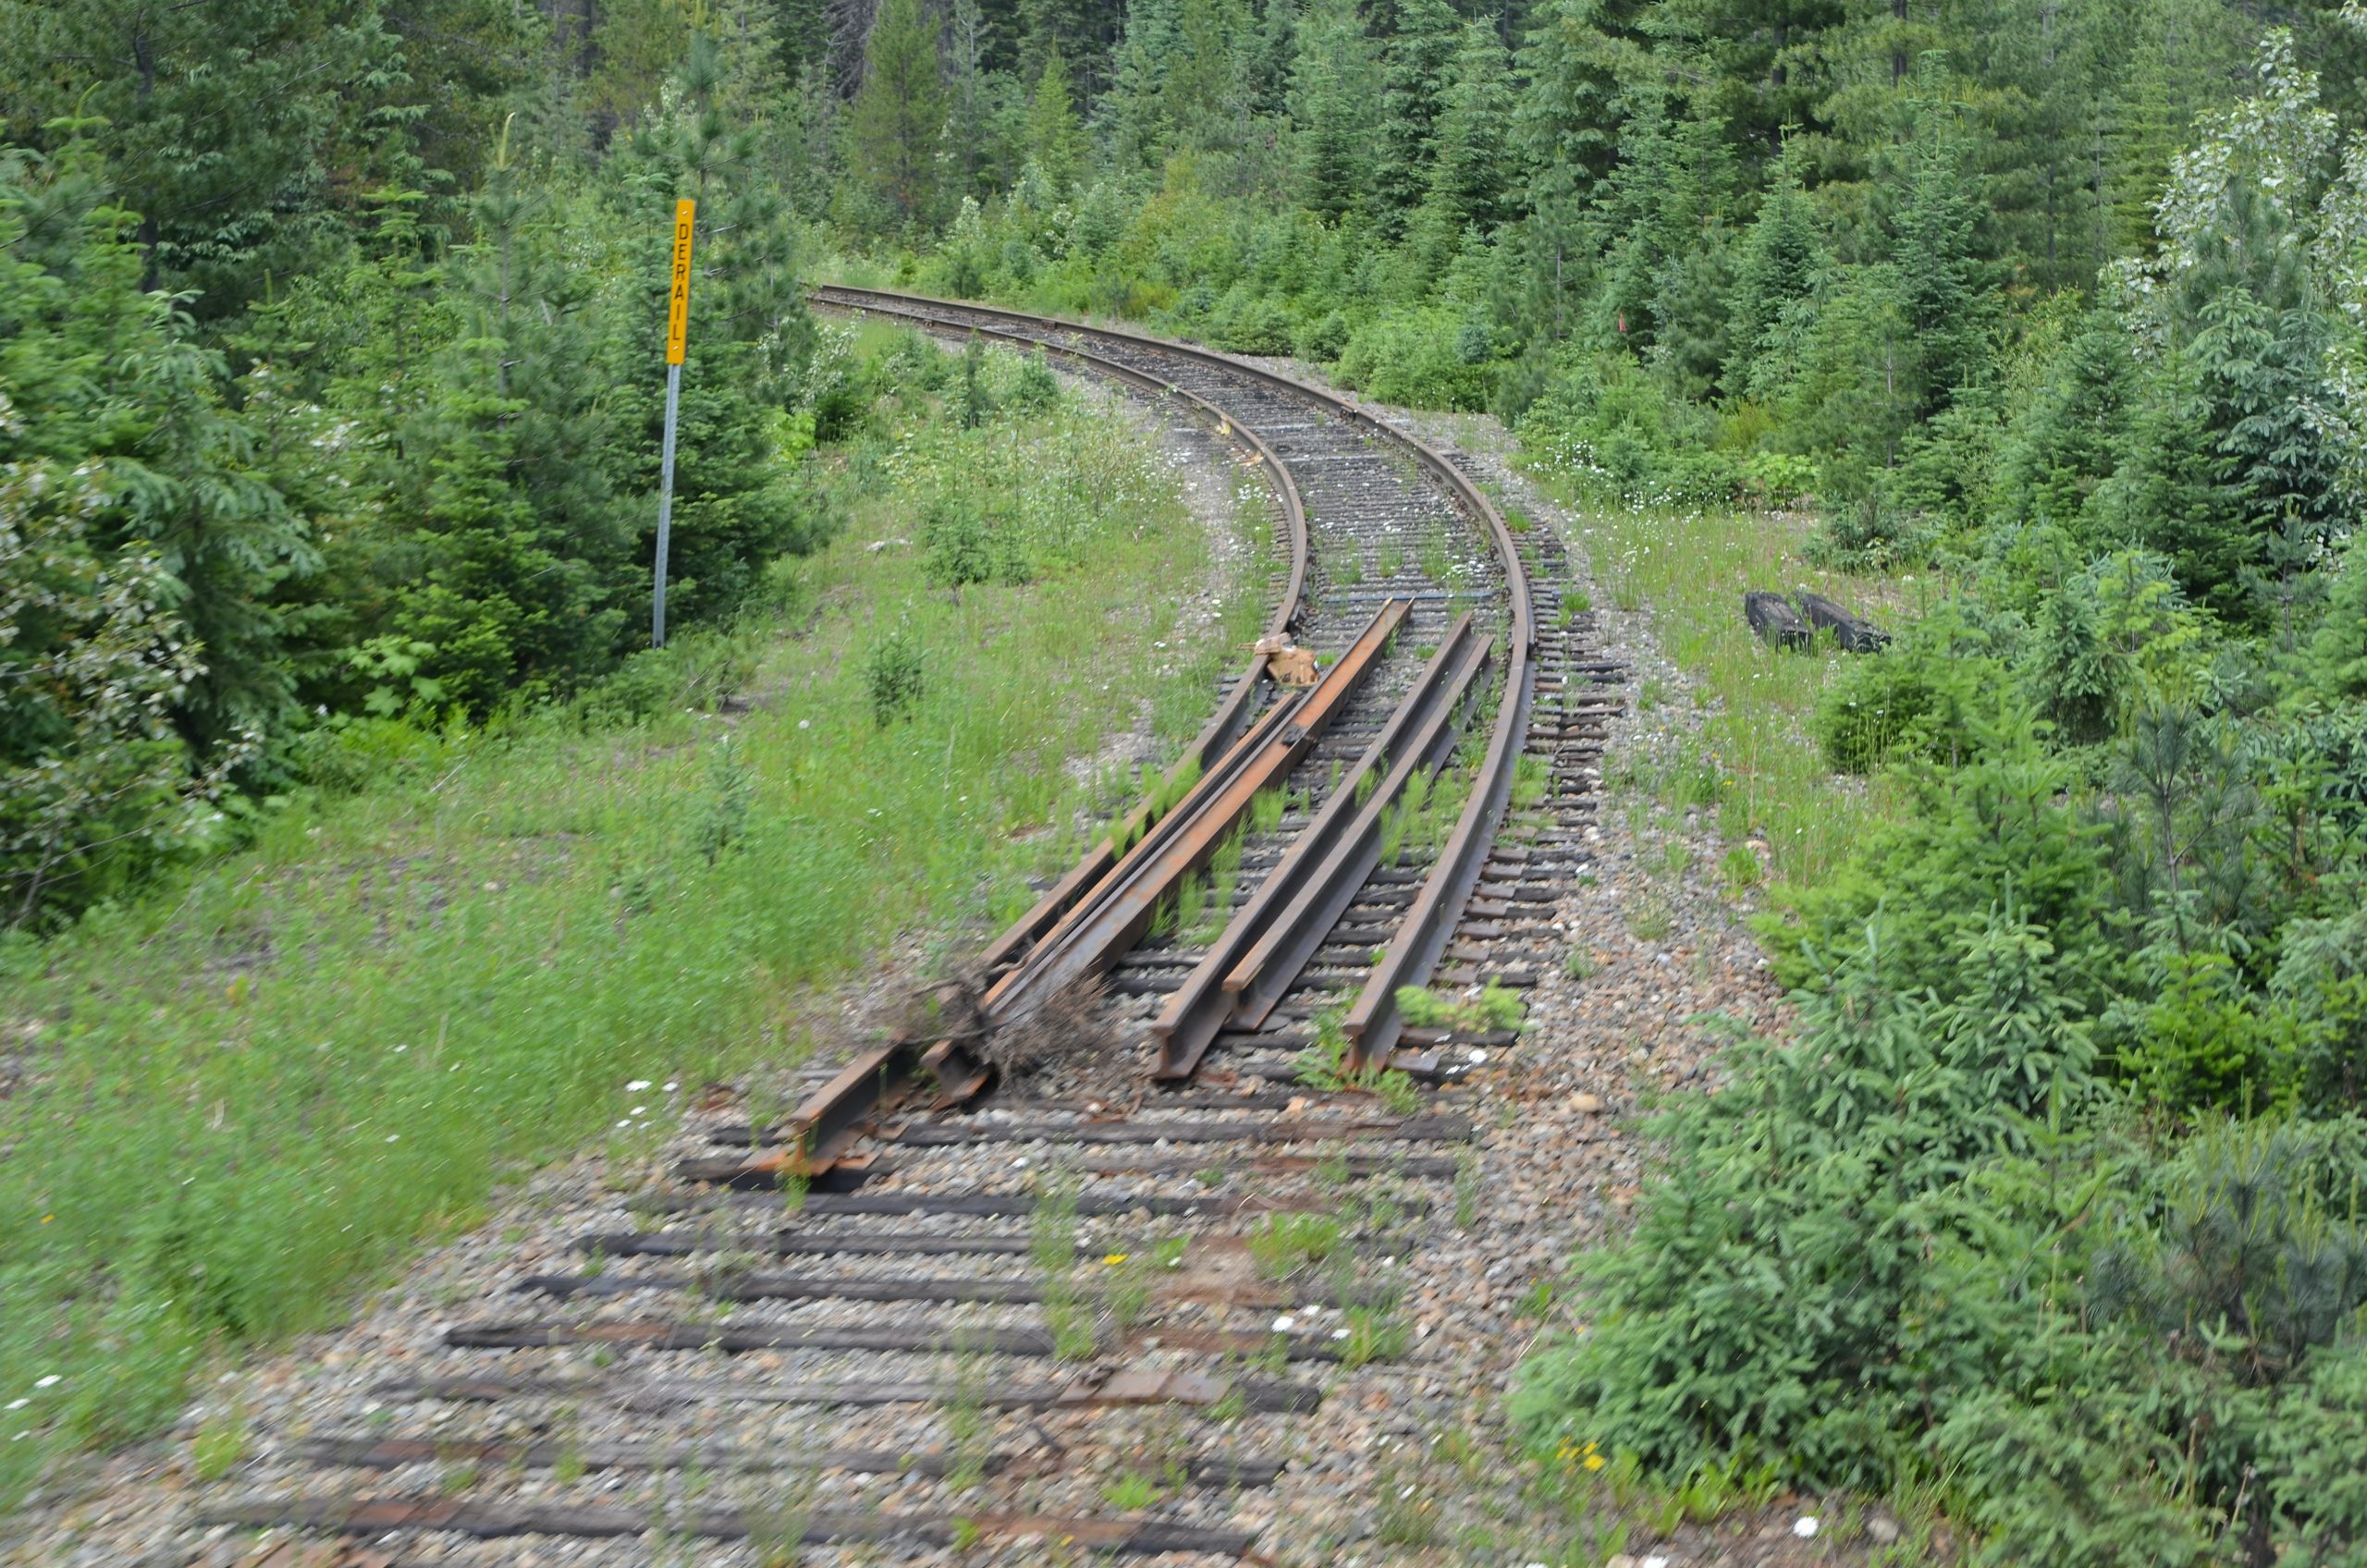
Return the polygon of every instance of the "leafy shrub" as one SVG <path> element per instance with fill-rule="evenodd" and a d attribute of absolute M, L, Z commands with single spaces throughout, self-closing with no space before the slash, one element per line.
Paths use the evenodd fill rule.
<path fill-rule="evenodd" d="M 2257 1011 L 2230 957 L 2215 951 L 2167 953 L 2163 963 L 2165 974 L 2135 1039 L 2120 1052 L 2119 1067 L 2152 1100 L 2178 1109 L 2269 1102 L 2276 1057 L 2277 1021 Z"/>
<path fill-rule="evenodd" d="M 1296 324 L 1288 310 L 1272 300 L 1237 288 L 1225 300 L 1220 314 L 1210 323 L 1209 337 L 1215 346 L 1237 353 L 1258 355 L 1285 355 L 1292 352 Z"/>
<path fill-rule="evenodd" d="M 1628 354 L 1611 353 L 1558 365 L 1543 392 L 1517 425 L 1522 444 L 1536 462 L 1592 487 L 1632 500 L 1723 502 L 1732 498 L 1742 480 L 1742 459 L 1713 445 L 1712 419 L 1670 393 Z"/>
<path fill-rule="evenodd" d="M 574 706 L 588 729 L 637 723 L 681 704 L 677 701 L 681 690 L 681 658 L 674 648 L 644 648 L 629 655 L 615 672 L 583 692 Z"/>
<path fill-rule="evenodd" d="M 2278 1417 L 2263 1430 L 2261 1445 L 2269 1490 L 2280 1511 L 2295 1519 L 2294 1540 L 2304 1551 L 2301 1561 L 2348 1568 L 2367 1564 L 2367 1470 L 2358 1463 L 2357 1435 L 2367 1428 L 2367 1342 L 2355 1341 L 2313 1358 L 2302 1386 L 2280 1404 Z"/>
<path fill-rule="evenodd" d="M 2072 769 L 2006 724 L 1990 734 L 1969 766 L 1919 780 L 1915 814 L 1871 837 L 1852 862 L 1819 887 L 1789 892 L 1790 911 L 1753 921 L 1784 985 L 1812 986 L 1823 985 L 1828 955 L 1852 949 L 1879 911 L 1883 917 L 1891 972 L 1903 984 L 1956 998 L 1965 983 L 1956 953 L 1983 928 L 1991 909 L 2009 907 L 2055 944 L 2058 977 L 2091 1008 L 2118 953 L 2106 953 L 2107 831 L 2065 796 Z"/>
<path fill-rule="evenodd" d="M 926 675 L 925 655 L 910 629 L 901 623 L 877 638 L 865 653 L 862 671 L 875 723 L 881 729 L 910 716 L 924 695 Z"/>
<path fill-rule="evenodd" d="M 1301 322 L 1291 346 L 1298 357 L 1318 362 L 1333 362 L 1342 356 L 1354 332 L 1354 324 L 1343 311 L 1333 309 L 1318 318 Z"/>
<path fill-rule="evenodd" d="M 996 525 L 975 496 L 958 495 L 933 500 L 924 509 L 919 525 L 926 571 L 932 582 L 954 587 L 996 582 L 1024 582 L 1030 576 L 1024 548 L 1012 527 Z"/>
<path fill-rule="evenodd" d="M 1578 1261 L 1591 1292 L 1587 1334 L 1529 1364 L 1513 1410 L 1531 1440 L 1598 1440 L 1677 1476 L 1743 1452 L 1776 1458 L 1788 1479 L 1805 1487 L 1883 1487 L 1940 1390 L 1978 1389 L 2038 1339 L 2038 1307 L 2026 1277 L 1998 1277 L 1972 1255 L 1997 1219 L 1963 1183 L 1968 1163 L 2029 1148 L 2038 1134 L 2031 1115 L 2082 1082 L 2091 1050 L 2053 982 L 2051 947 L 2030 927 L 1994 914 L 1956 955 L 1969 977 L 1968 999 L 1952 1006 L 1902 989 L 1886 954 L 1886 924 L 1871 926 L 1818 994 L 1804 998 L 1798 1045 L 1744 1044 L 1729 1059 L 1735 1087 L 1684 1100 L 1659 1123 L 1670 1154 L 1630 1241 Z"/>
<path fill-rule="evenodd" d="M 1762 510 L 1797 505 L 1813 488 L 1817 472 L 1814 459 L 1802 455 L 1767 450 L 1751 451 L 1741 464 L 1741 487 L 1744 496 Z"/>
<path fill-rule="evenodd" d="M 332 794 L 356 793 L 366 788 L 385 788 L 403 778 L 423 774 L 448 754 L 449 744 L 435 731 L 403 719 L 363 717 L 325 723 L 293 739 L 287 758 L 297 778 Z"/>
<path fill-rule="evenodd" d="M 1928 558 L 1934 534 L 1919 514 L 1911 514 L 1885 497 L 1877 486 L 1828 510 L 1809 543 L 1806 554 L 1813 564 L 1830 570 L 1858 572 L 1877 572 Z"/>
<path fill-rule="evenodd" d="M 587 729 L 613 728 L 643 722 L 661 713 L 682 709 L 715 710 L 753 678 L 762 643 L 760 632 L 746 629 L 697 630 L 673 638 L 664 649 L 641 649 L 629 655 L 614 673 L 583 692 L 572 705 L 574 717 Z M 795 564 L 786 557 L 780 564 Z"/>
<path fill-rule="evenodd" d="M 1981 753 L 1985 730 L 2000 725 L 1994 709 L 2005 686 L 2002 666 L 1987 655 L 1988 637 L 1949 609 L 1927 618 L 1881 654 L 1853 656 L 1833 677 L 1819 696 L 1813 729 L 1828 765 L 1841 772 L 1868 774 L 1889 763 L 1914 757 L 1957 766 Z M 2019 719 L 2005 719 L 2003 726 L 2016 728 Z"/>
<path fill-rule="evenodd" d="M 2214 1124 L 2157 1165 L 2119 1132 L 2055 952 L 2030 926 L 1993 913 L 1956 952 L 1960 998 L 1949 1003 L 1907 986 L 1889 954 L 1892 923 L 1877 919 L 1803 1006 L 1796 1042 L 1740 1047 L 1730 1088 L 1680 1103 L 1662 1121 L 1670 1153 L 1629 1240 L 1581 1261 L 1588 1329 L 1531 1361 L 1515 1401 L 1515 1420 L 1537 1444 L 1595 1442 L 1668 1477 L 1761 1463 L 1792 1486 L 1877 1488 L 1944 1475 L 1953 1513 L 1986 1537 L 1980 1562 L 2116 1564 L 2209 1562 L 2224 1531 L 2255 1544 L 2249 1561 L 2357 1562 L 2367 1507 L 2348 1439 L 2367 1404 L 2358 1331 L 2367 1295 L 2367 1239 L 2357 1190 L 2367 1122 Z"/>
<path fill-rule="evenodd" d="M 1059 399 L 1061 388 L 1058 377 L 1039 353 L 1018 356 L 1004 397 L 1010 405 L 1022 413 L 1040 413 L 1051 408 Z"/>
<path fill-rule="evenodd" d="M 1469 361 L 1463 352 L 1460 312 L 1436 307 L 1388 312 L 1355 328 L 1337 356 L 1340 380 L 1380 399 L 1415 407 L 1477 410 L 1486 409 L 1494 386 L 1495 368 L 1491 361 Z"/>
<path fill-rule="evenodd" d="M 2367 1109 L 2367 915 L 2356 911 L 2339 919 L 2302 919 L 2290 922 L 2283 934 L 2283 955 L 2270 981 L 2270 993 L 2291 1032 L 2293 1086 L 2303 1105 L 2356 1114 Z"/>

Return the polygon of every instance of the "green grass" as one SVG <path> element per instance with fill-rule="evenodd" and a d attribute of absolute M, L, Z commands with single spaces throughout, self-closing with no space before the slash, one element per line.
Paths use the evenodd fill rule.
<path fill-rule="evenodd" d="M 0 1424 L 0 1507 L 18 1500 L 58 1453 L 151 1433 L 183 1408 L 192 1375 L 228 1353 L 334 1321 L 424 1241 L 479 1221 L 501 1184 L 604 1135 L 643 1152 L 686 1097 L 754 1060 L 794 1058 L 803 1000 L 911 928 L 974 928 L 1081 844 L 1071 766 L 1150 704 L 1164 734 L 1186 734 L 1210 701 L 1210 677 L 1254 632 L 1255 605 L 1173 647 L 1182 600 L 1206 580 L 1208 549 L 1165 470 L 1128 424 L 1072 409 L 959 435 L 914 414 L 825 459 L 845 528 L 836 545 L 778 571 L 782 606 L 736 717 L 667 711 L 644 728 L 589 735 L 547 718 L 495 736 L 375 729 L 372 788 L 347 800 L 303 800 L 271 821 L 252 847 L 49 942 L 0 949 L 0 1034 L 30 1064 L 0 1127 L 0 1405 L 22 1400 Z M 963 484 L 1058 524 L 1058 551 L 1034 584 L 933 588 L 916 551 L 866 545 L 915 533 L 918 502 Z M 863 655 L 898 626 L 920 651 L 920 690 L 906 720 L 876 724 Z"/>
<path fill-rule="evenodd" d="M 1912 582 L 1844 577 L 1810 567 L 1800 550 L 1809 529 L 1806 520 L 1722 510 L 1641 509 L 1591 503 L 1556 475 L 1541 472 L 1539 479 L 1573 504 L 1596 581 L 1624 611 L 1649 607 L 1662 650 L 1693 680 L 1707 717 L 1698 741 L 1650 760 L 1640 782 L 1677 804 L 1714 809 L 1723 838 L 1764 837 L 1770 879 L 1809 886 L 1831 873 L 1872 826 L 1894 815 L 1899 803 L 1887 782 L 1842 778 L 1828 770 L 1808 727 L 1819 694 L 1844 655 L 1835 652 L 1793 653 L 1771 649 L 1753 634 L 1741 615 L 1745 590 L 1811 588 L 1881 619 L 1900 620 L 1902 603 L 1918 591 Z M 1643 705 L 1658 705 L 1649 681 Z"/>
<path fill-rule="evenodd" d="M 1341 1220 L 1333 1215 L 1314 1213 L 1274 1213 L 1266 1216 L 1245 1238 L 1245 1244 L 1262 1276 L 1279 1281 L 1323 1266 L 1345 1244 Z"/>

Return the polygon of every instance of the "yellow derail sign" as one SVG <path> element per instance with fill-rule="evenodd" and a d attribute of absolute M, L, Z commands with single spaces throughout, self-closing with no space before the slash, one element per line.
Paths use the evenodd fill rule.
<path fill-rule="evenodd" d="M 671 366 L 683 363 L 686 342 L 688 305 L 695 202 L 688 199 L 677 201 L 672 253 L 672 268 L 666 344 L 666 362 Z"/>

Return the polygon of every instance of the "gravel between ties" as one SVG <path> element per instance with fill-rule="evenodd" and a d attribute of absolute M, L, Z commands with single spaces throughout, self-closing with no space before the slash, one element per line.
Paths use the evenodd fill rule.
<path fill-rule="evenodd" d="M 1502 1427 L 1502 1394 L 1521 1356 L 1547 1324 L 1523 1309 L 1539 1283 L 1559 1280 L 1571 1256 L 1620 1226 L 1638 1190 L 1648 1153 L 1632 1124 L 1642 1096 L 1712 1081 L 1718 1037 L 1696 1020 L 1718 1012 L 1757 1030 L 1781 1029 L 1784 1016 L 1758 949 L 1705 872 L 1717 862 L 1715 825 L 1694 818 L 1659 829 L 1606 801 L 1594 833 L 1592 879 L 1570 888 L 1555 913 L 1584 977 L 1556 967 L 1530 991 L 1528 1030 L 1518 1047 L 1498 1051 L 1439 1103 L 1473 1118 L 1477 1202 L 1467 1227 L 1454 1222 L 1451 1182 L 1429 1183 L 1434 1216 L 1397 1267 L 1412 1342 L 1404 1358 L 1333 1374 L 1320 1412 L 1287 1424 L 1249 1417 L 1229 1445 L 1242 1452 L 1284 1442 L 1289 1466 L 1271 1491 L 1242 1493 L 1209 1517 L 1272 1525 L 1259 1550 L 1278 1562 L 1370 1564 L 1457 1560 L 1390 1542 L 1390 1519 L 1431 1503 L 1442 1542 L 1467 1526 L 1510 1547 L 1548 1544 L 1558 1524 L 1527 1517 Z M 374 1389 L 389 1375 L 445 1354 L 436 1337 L 449 1321 L 478 1315 L 521 1273 L 580 1268 L 568 1244 L 586 1229 L 632 1230 L 623 1197 L 649 1165 L 610 1166 L 596 1151 L 537 1178 L 490 1224 L 435 1252 L 352 1326 L 227 1375 L 169 1439 L 109 1460 L 74 1497 L 16 1522 L 31 1529 L 8 1562 L 248 1562 L 235 1531 L 195 1536 L 185 1526 L 197 1494 L 254 1488 L 254 1472 L 298 1433 L 368 1426 L 386 1407 Z M 1613 778 L 1622 756 L 1655 753 L 1699 724 L 1687 684 L 1655 647 L 1648 615 L 1594 609 L 1597 643 L 1629 669 L 1604 768 Z M 1585 536 L 1505 462 L 1506 437 L 1491 421 L 1425 417 L 1405 422 L 1435 442 L 1458 446 L 1539 524 L 1564 528 L 1577 584 L 1603 605 L 1585 573 Z M 1673 1567 L 1832 1561 L 1822 1545 L 1789 1539 L 1787 1509 L 1650 1548 Z M 428 1537 L 405 1542 L 387 1562 L 625 1563 L 649 1561 L 643 1542 L 455 1541 Z M 236 1473 L 210 1488 L 190 1473 L 190 1444 L 204 1415 L 236 1408 L 260 1438 Z M 1438 1438 L 1462 1432 L 1504 1460 L 1476 1470 L 1440 1457 Z M 1238 477 L 1221 459 L 1198 458 L 1202 496 L 1228 495 Z M 980 1561 L 931 1550 L 881 1558 L 824 1549 L 804 1561 Z M 754 1562 L 748 1548 L 702 1542 L 684 1562 Z M 997 1421 L 998 1446 L 1022 1447 L 1044 1436 L 1021 1418 Z M 587 1444 L 632 1437 L 630 1415 L 610 1415 L 607 1428 L 579 1433 Z M 1675 695 L 1648 714 L 1635 711 L 1644 680 Z M 858 1412 L 833 1439 L 859 1444 L 875 1425 Z M 1667 838 L 1687 840 L 1690 864 L 1672 874 Z M 600 1359 L 586 1350 L 553 1359 L 589 1372 Z M 888 1476 L 870 1489 L 891 1500 L 901 1478 Z M 879 998 L 849 997 L 851 1013 Z M 1214 525 L 1219 507 L 1194 508 Z"/>

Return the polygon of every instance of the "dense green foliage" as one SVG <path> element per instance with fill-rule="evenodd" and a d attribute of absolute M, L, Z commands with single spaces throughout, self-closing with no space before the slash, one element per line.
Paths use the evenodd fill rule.
<path fill-rule="evenodd" d="M 2095 303 L 2067 293 L 2024 300 L 1972 281 L 1969 214 L 1918 175 L 1897 236 L 1895 445 L 1852 447 L 1846 425 L 1818 426 L 1822 548 L 1836 559 L 1937 560 L 1954 591 L 1883 655 L 1849 662 L 1823 692 L 1812 728 L 1828 764 L 1904 790 L 1905 810 L 1761 925 L 1800 1011 L 1787 1040 L 1738 1047 L 1719 1091 L 1666 1109 L 1667 1160 L 1627 1241 L 1581 1261 L 1586 1329 L 1531 1362 L 1515 1412 L 1539 1440 L 1629 1452 L 1653 1471 L 1924 1495 L 1979 1533 L 1983 1561 L 2100 1563 L 2361 1562 L 2367 1516 L 2325 1457 L 2358 1423 L 2367 1273 L 2360 891 L 2367 883 L 2367 713 L 2358 683 L 2361 461 L 2351 415 L 2357 225 L 2367 211 L 2328 89 L 2272 32 L 2245 101 L 2202 117 L 2165 174 L 2150 246 L 2097 279 Z M 1662 378 L 1650 424 L 1623 398 L 1650 364 L 1539 399 L 1527 428 L 1550 437 L 1680 429 L 1687 406 Z M 1769 239 L 1747 277 L 1782 276 L 1803 245 Z M 1623 487 L 1686 472 L 1673 456 L 1656 472 L 1612 472 Z M 1762 328 L 1754 376 L 1783 350 Z M 1532 460 L 1573 467 L 1548 437 Z"/>
<path fill-rule="evenodd" d="M 389 717 L 324 731 L 313 772 L 356 790 L 303 797 L 264 819 L 253 844 L 186 874 L 172 896 L 98 910 L 46 942 L 0 949 L 0 1017 L 26 1053 L 0 1110 L 0 1381 L 13 1402 L 0 1441 L 0 1511 L 13 1505 L 63 1449 L 147 1436 L 186 1406 L 190 1378 L 217 1355 L 330 1321 L 414 1243 L 479 1218 L 498 1183 L 605 1135 L 619 1170 L 656 1156 L 691 1095 L 752 1069 L 780 1073 L 805 1049 L 803 1019 L 836 1027 L 840 1002 L 807 996 L 917 925 L 1005 919 L 1034 899 L 1026 879 L 1081 852 L 1080 817 L 1107 809 L 1122 781 L 1079 781 L 1071 766 L 1148 711 L 1163 741 L 1197 726 L 1210 682 L 1263 613 L 1247 595 L 1220 624 L 1201 624 L 1211 551 L 1157 449 L 1098 408 L 1043 389 L 1040 365 L 994 354 L 975 374 L 996 411 L 965 419 L 947 357 L 914 337 L 825 333 L 819 358 L 852 406 L 845 437 L 816 455 L 817 482 L 850 529 L 814 554 L 767 560 L 760 590 L 730 628 L 695 631 L 499 734 Z M 944 592 L 918 546 L 871 549 L 875 539 L 909 538 L 926 510 L 990 503 L 1034 582 Z M 893 645 L 909 677 L 884 725 L 871 672 Z"/>
<path fill-rule="evenodd" d="M 1945 595 L 1883 655 L 1767 680 L 1739 638 L 1714 644 L 1728 701 L 1679 781 L 1801 881 L 1766 934 L 1801 1016 L 1788 1043 L 1740 1047 L 1721 1093 L 1678 1104 L 1636 1239 L 1591 1261 L 1590 1329 L 1535 1362 L 1519 1413 L 1537 1435 L 1617 1449 L 1650 1467 L 1857 1488 L 1929 1487 L 2005 1562 L 2361 1562 L 2367 1514 L 2346 1463 L 2367 1402 L 2358 1175 L 2367 1141 L 2367 546 L 2360 544 L 2367 33 L 2353 5 L 2186 0 L 1515 0 L 1498 9 L 1436 0 L 256 0 L 203 7 L 0 1 L 0 924 L 56 923 L 247 833 L 274 844 L 308 790 L 352 790 L 493 723 L 605 723 L 671 704 L 692 655 L 645 653 L 668 214 L 680 195 L 702 203 L 673 558 L 676 619 L 723 628 L 833 533 L 817 442 L 910 487 L 914 590 L 958 608 L 1073 570 L 1100 545 L 1105 474 L 1043 488 L 992 434 L 1053 408 L 1048 373 L 910 348 L 867 361 L 816 334 L 795 293 L 800 253 L 938 291 L 1139 318 L 1244 352 L 1300 355 L 1380 398 L 1502 413 L 1546 480 L 1613 510 L 1597 566 L 1619 599 L 1678 604 L 1684 577 L 1762 570 L 1809 524 L 1820 568 L 1912 571 Z M 863 734 L 886 746 L 961 692 L 920 616 L 871 624 L 833 670 Z M 236 1226 L 182 1209 L 154 1236 L 86 1238 L 139 1263 L 147 1301 Z M 1733 782 L 1717 746 L 1765 780 L 1821 766 L 1878 780 L 1879 814 Z M 748 827 L 749 788 L 727 760 L 708 778 L 693 858 L 712 870 Z M 205 1307 L 178 1341 L 273 1326 L 245 1304 L 170 1286 Z M 880 444 L 881 404 L 941 412 L 928 438 Z M 337 1269 L 419 1228 L 410 1214 L 337 1249 Z"/>
<path fill-rule="evenodd" d="M 20 145 L 0 156 L 1 469 L 9 495 L 0 581 L 10 620 L 0 656 L 0 925 L 24 925 L 109 897 L 147 868 L 229 839 L 309 779 L 343 726 L 401 713 L 472 721 L 570 692 L 610 673 L 645 636 L 660 406 L 659 337 L 671 199 L 697 197 L 703 215 L 673 544 L 674 620 L 691 628 L 729 619 L 773 554 L 815 544 L 826 531 L 798 470 L 810 428 L 796 423 L 811 334 L 795 286 L 795 225 L 781 186 L 797 100 L 783 61 L 747 45 L 754 15 L 654 19 L 668 46 L 632 114 L 597 150 L 554 40 L 530 11 L 482 0 L 167 8 L 111 3 L 0 6 L 7 127 Z"/>

